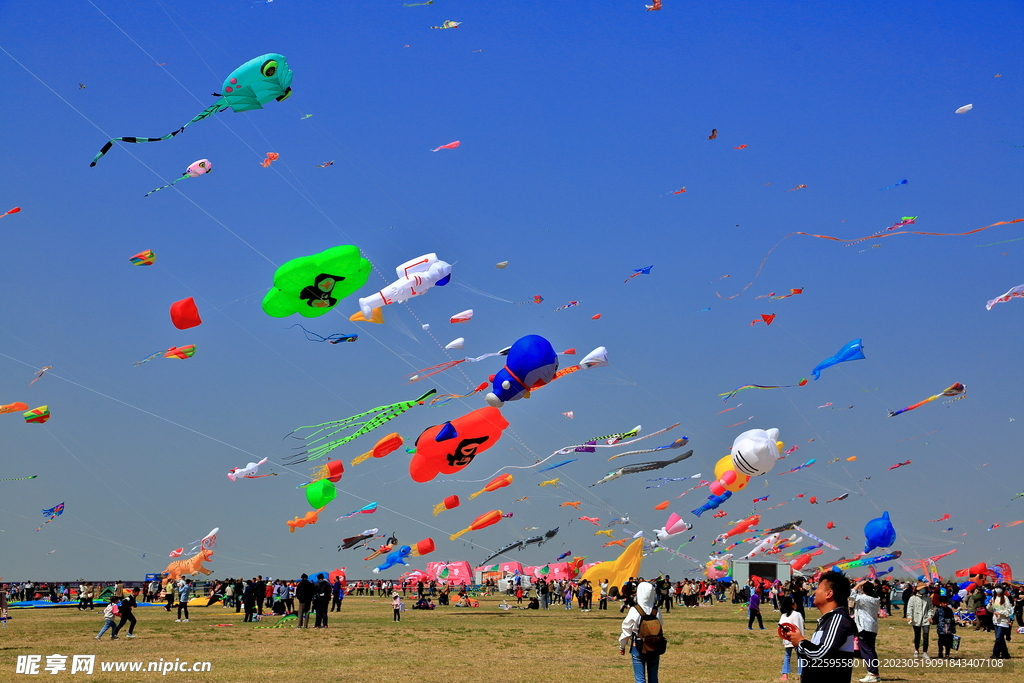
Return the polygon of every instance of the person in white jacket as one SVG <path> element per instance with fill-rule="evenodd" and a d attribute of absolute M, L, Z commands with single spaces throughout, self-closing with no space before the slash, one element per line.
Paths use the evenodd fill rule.
<path fill-rule="evenodd" d="M 787 595 L 780 598 L 779 601 L 781 616 L 778 622 L 780 626 L 783 624 L 789 624 L 796 627 L 799 631 L 803 631 L 805 627 L 803 616 L 801 613 L 795 610 L 795 605 L 792 597 Z M 781 681 L 788 681 L 791 670 L 791 659 L 794 648 L 792 644 L 787 640 L 783 640 L 784 646 L 784 655 L 781 673 Z M 798 668 L 797 675 L 803 673 L 798 654 L 797 658 Z"/>
<path fill-rule="evenodd" d="M 914 627 L 914 657 L 930 658 L 927 652 L 929 640 L 930 621 L 934 611 L 934 606 L 929 597 L 927 585 L 923 583 L 918 583 L 915 594 L 908 599 L 907 608 L 908 623 Z"/>
<path fill-rule="evenodd" d="M 619 638 L 619 649 L 622 656 L 629 649 L 632 656 L 634 678 L 636 683 L 658 683 L 658 671 L 660 659 L 660 655 L 649 655 L 646 659 L 642 657 L 636 640 L 638 635 L 642 615 L 653 615 L 663 624 L 661 613 L 655 606 L 657 596 L 654 585 L 646 581 L 637 583 L 635 602 L 634 606 L 630 607 L 622 623 L 621 634 Z"/>

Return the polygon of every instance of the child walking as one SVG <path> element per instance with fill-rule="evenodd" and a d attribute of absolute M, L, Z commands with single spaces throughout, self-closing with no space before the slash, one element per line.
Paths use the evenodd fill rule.
<path fill-rule="evenodd" d="M 403 606 L 401 598 L 397 591 L 392 594 L 393 621 L 398 622 L 401 620 L 401 613 Z"/>
<path fill-rule="evenodd" d="M 118 598 L 111 598 L 110 602 L 105 608 L 103 612 L 103 617 L 105 621 L 104 625 L 95 639 L 100 640 L 105 632 L 110 629 L 112 641 L 120 638 L 116 635 L 117 628 L 115 619 L 119 616 L 119 610 L 117 606 Z"/>
<path fill-rule="evenodd" d="M 782 615 L 779 620 L 779 625 L 785 624 L 789 624 L 796 627 L 802 633 L 804 629 L 804 620 L 802 615 L 794 609 L 794 602 L 792 597 L 788 596 L 783 596 L 779 598 L 779 604 Z M 781 681 L 788 681 L 791 670 L 791 658 L 794 649 L 792 645 L 788 640 L 784 640 L 784 655 L 781 673 Z M 799 656 L 797 656 L 798 669 L 797 674 L 802 675 L 802 667 L 800 663 Z"/>
<path fill-rule="evenodd" d="M 949 658 L 953 643 L 954 635 L 956 631 L 956 620 L 955 613 L 949 605 L 949 598 L 944 595 L 940 595 L 939 600 L 939 605 L 932 617 L 932 623 L 936 625 L 936 629 L 938 636 L 938 656 L 940 659 Z"/>

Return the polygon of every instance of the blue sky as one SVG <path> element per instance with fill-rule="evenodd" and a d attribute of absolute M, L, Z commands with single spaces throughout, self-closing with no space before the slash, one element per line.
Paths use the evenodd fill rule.
<path fill-rule="evenodd" d="M 614 557 L 576 516 L 632 517 L 631 531 L 664 525 L 658 502 L 697 524 L 687 553 L 702 559 L 727 522 L 749 515 L 751 498 L 770 494 L 769 505 L 805 494 L 850 499 L 824 507 L 798 500 L 764 514 L 765 527 L 797 520 L 850 555 L 861 549 L 863 523 L 890 510 L 905 559 L 959 550 L 939 566 L 946 572 L 981 561 L 1019 563 L 1023 526 L 984 531 L 1024 517 L 1018 445 L 1024 422 L 1020 351 L 1024 304 L 1016 300 L 985 311 L 984 302 L 1024 282 L 1020 223 L 965 237 L 893 236 L 853 246 L 797 235 L 780 244 L 744 295 L 726 300 L 750 282 L 766 252 L 794 230 L 856 239 L 916 215 L 920 231 L 956 233 L 1022 217 L 1022 164 L 1022 10 L 1018 3 L 994 2 L 968 10 L 960 3 L 665 3 L 662 12 L 644 12 L 643 3 L 474 3 L 446 0 L 408 9 L 402 3 L 277 0 L 270 4 L 88 0 L 68 6 L 57 23 L 26 1 L 0 5 L 8 89 L 0 130 L 1 208 L 23 207 L 0 222 L 0 269 L 6 289 L 0 321 L 0 403 L 49 404 L 53 418 L 41 427 L 2 415 L 0 477 L 40 476 L 32 481 L 0 482 L 0 576 L 10 579 L 134 578 L 165 567 L 166 553 L 220 526 L 215 575 L 283 575 L 347 565 L 352 576 L 370 575 L 359 551 L 335 551 L 340 540 L 373 525 L 407 543 L 433 536 L 439 550 L 422 560 L 479 560 L 507 542 L 559 525 L 555 542 L 514 555 L 528 565 L 549 562 L 567 549 L 595 560 Z M 404 451 L 349 469 L 319 524 L 290 534 L 284 522 L 309 510 L 301 489 L 308 466 L 282 467 L 291 430 L 417 396 L 427 385 L 461 394 L 501 367 L 494 359 L 405 387 L 408 373 L 449 359 L 442 346 L 464 335 L 466 356 L 496 351 L 528 333 L 546 336 L 556 349 L 608 347 L 612 366 L 569 376 L 502 410 L 512 429 L 461 475 L 415 485 Z M 565 489 L 536 486 L 550 476 L 517 469 L 513 485 L 433 518 L 432 504 L 483 485 L 440 480 L 484 478 L 502 465 L 525 465 L 564 446 L 640 424 L 647 433 L 678 422 L 696 455 L 663 475 L 708 474 L 742 429 L 778 427 L 787 446 L 801 445 L 775 472 L 817 458 L 816 466 L 784 477 L 768 474 L 724 507 L 725 520 L 690 515 L 706 495 L 679 481 L 653 491 L 640 474 L 588 489 L 613 466 L 596 453 L 559 470 Z M 278 264 L 340 244 L 356 244 L 376 268 L 364 290 L 306 326 L 322 334 L 359 333 L 355 344 L 315 344 L 259 308 Z M 291 99 L 249 113 L 224 112 L 163 143 L 117 146 L 93 169 L 88 162 L 110 135 L 163 136 L 205 108 L 234 67 L 269 51 L 285 54 L 295 74 Z M 452 285 L 386 310 L 384 327 L 351 323 L 356 299 L 391 281 L 395 265 L 430 251 L 454 265 Z M 744 384 L 793 384 L 855 337 L 864 339 L 866 360 L 836 366 L 802 389 L 744 392 L 724 405 L 716 395 Z M 484 405 L 478 396 L 441 407 L 417 407 L 388 425 L 411 442 L 422 430 Z M 185 332 L 171 326 L 166 308 L 187 295 L 196 298 L 205 323 Z M 446 537 L 489 508 L 515 512 L 513 519 L 450 543 Z M 958 381 L 968 385 L 968 399 L 885 417 Z M 200 157 L 212 160 L 215 172 L 143 198 Z M 263 456 L 280 476 L 232 483 L 223 474 Z M 131 364 L 154 351 L 191 342 L 199 347 L 192 360 Z M 645 560 L 644 572 L 682 574 L 690 564 L 661 552 Z M 333 453 L 347 461 L 372 446 L 381 430 Z M 41 510 L 63 501 L 67 512 L 37 533 Z M 155 267 L 132 267 L 127 258 L 146 248 L 158 253 Z M 382 506 L 374 516 L 333 521 L 371 500 Z M 467 307 L 477 312 L 471 324 L 450 327 L 446 319 Z M 779 302 L 754 297 L 797 287 L 805 293 Z M 766 312 L 778 315 L 771 328 L 748 323 Z M 652 273 L 622 282 L 634 269 L 653 264 Z M 268 170 L 258 164 L 270 150 L 281 156 Z M 464 22 L 455 30 L 430 30 L 447 19 Z M 584 499 L 578 516 L 557 505 Z M 54 369 L 29 388 L 34 369 Z M 539 294 L 544 304 L 511 305 Z M 427 151 L 457 139 L 457 150 Z"/>

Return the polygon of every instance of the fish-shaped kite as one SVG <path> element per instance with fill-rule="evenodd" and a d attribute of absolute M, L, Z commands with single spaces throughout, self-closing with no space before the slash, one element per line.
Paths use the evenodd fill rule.
<path fill-rule="evenodd" d="M 503 474 L 493 479 L 482 489 L 470 495 L 469 498 L 471 500 L 485 492 L 491 492 L 510 485 L 514 479 L 513 475 L 509 474 Z"/>
<path fill-rule="evenodd" d="M 932 396 L 906 408 L 895 411 L 890 411 L 888 415 L 890 418 L 908 411 L 913 410 L 937 399 L 943 397 L 955 397 L 954 400 L 958 400 L 966 396 L 966 387 L 962 384 L 957 382 L 952 385 L 938 394 Z"/>
<path fill-rule="evenodd" d="M 359 514 L 371 514 L 377 511 L 378 506 L 378 502 L 373 502 L 364 506 L 359 509 L 342 516 L 337 519 L 336 521 L 353 517 Z"/>
<path fill-rule="evenodd" d="M 28 410 L 28 405 L 24 403 L 20 402 L 15 402 L 13 403 L 4 405 L 0 405 L 0 414 L 24 411 Z"/>
<path fill-rule="evenodd" d="M 1011 289 L 1003 295 L 991 300 L 986 303 L 986 310 L 990 310 L 998 303 L 1008 302 L 1013 298 L 1024 298 L 1024 283 Z"/>
<path fill-rule="evenodd" d="M 815 367 L 812 371 L 815 381 L 820 378 L 821 371 L 842 362 L 864 359 L 862 339 L 855 339 L 845 345 L 834 355 L 824 360 Z"/>
<path fill-rule="evenodd" d="M 685 460 L 694 454 L 692 449 L 674 458 L 667 460 L 631 464 L 610 472 L 606 474 L 603 478 L 594 484 L 590 485 L 592 487 L 597 485 L 615 480 L 625 475 L 661 469 L 670 465 Z"/>
<path fill-rule="evenodd" d="M 0 214 L 0 218 L 13 214 L 18 213 L 22 210 L 21 209 L 20 207 L 15 207 L 10 210 L 2 214 Z"/>

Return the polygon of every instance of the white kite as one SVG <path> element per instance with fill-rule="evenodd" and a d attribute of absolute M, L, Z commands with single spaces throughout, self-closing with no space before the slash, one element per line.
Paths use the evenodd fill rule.
<path fill-rule="evenodd" d="M 454 324 L 459 323 L 463 323 L 467 322 L 472 319 L 474 313 L 473 309 L 469 309 L 456 314 L 450 318 L 450 323 Z"/>
<path fill-rule="evenodd" d="M 1024 285 L 1020 285 L 1011 289 L 1004 294 L 994 299 L 987 302 L 986 307 L 987 310 L 991 310 L 995 304 L 1009 301 L 1013 298 L 1024 298 Z"/>
<path fill-rule="evenodd" d="M 448 285 L 451 277 L 451 265 L 438 259 L 434 252 L 410 260 L 396 267 L 397 280 L 376 293 L 359 299 L 359 305 L 365 319 L 370 320 L 373 314 L 373 309 L 394 303 L 402 303 L 413 297 L 425 294 L 431 287 Z"/>
<path fill-rule="evenodd" d="M 963 114 L 969 111 L 973 108 L 973 104 L 968 104 L 956 109 L 955 113 L 959 114 Z"/>
<path fill-rule="evenodd" d="M 463 349 L 464 343 L 465 342 L 464 338 L 460 337 L 447 344 L 445 347 L 446 350 L 459 349 Z"/>
<path fill-rule="evenodd" d="M 227 477 L 232 481 L 236 481 L 239 478 L 257 478 L 258 467 L 264 464 L 268 461 L 267 457 L 258 462 L 249 462 L 244 468 L 233 468 L 227 473 Z M 263 476 L 270 476 L 268 475 L 260 475 Z"/>

